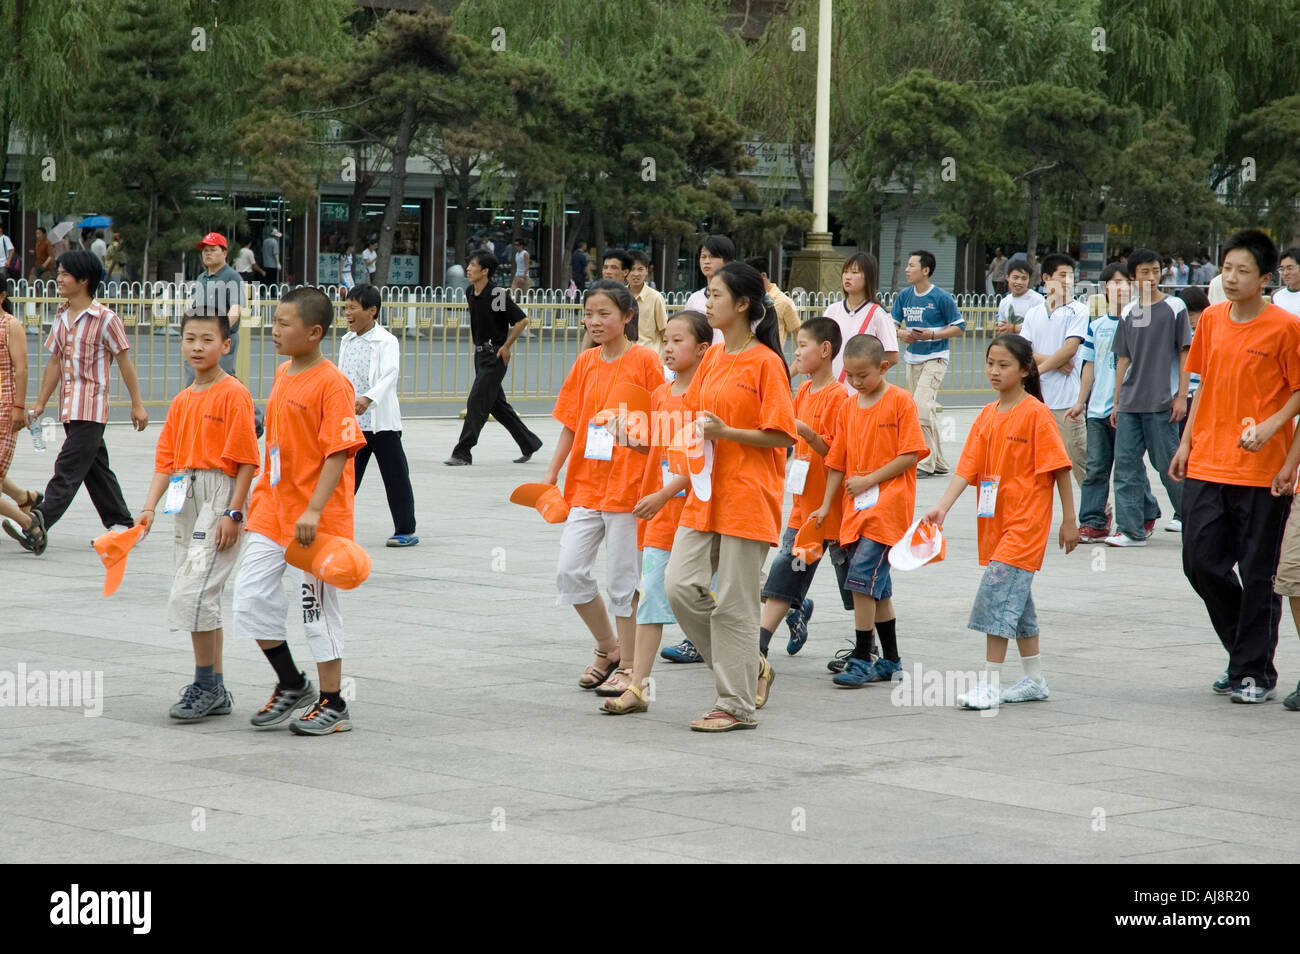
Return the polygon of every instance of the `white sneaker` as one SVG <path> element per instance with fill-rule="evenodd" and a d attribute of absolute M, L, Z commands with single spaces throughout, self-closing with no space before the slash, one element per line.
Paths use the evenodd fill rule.
<path fill-rule="evenodd" d="M 1015 703 L 1047 700 L 1051 694 L 1045 681 L 1039 681 L 1026 675 L 1019 682 L 1001 692 L 1001 703 Z"/>
<path fill-rule="evenodd" d="M 1178 519 L 1172 519 L 1165 525 L 1165 530 L 1169 532 L 1180 533 L 1182 532 L 1182 522 Z"/>
<path fill-rule="evenodd" d="M 981 710 L 995 708 L 1001 704 L 1002 698 L 997 688 L 986 682 L 980 682 L 972 691 L 957 696 L 956 701 L 959 707 Z"/>
<path fill-rule="evenodd" d="M 1119 531 L 1105 538 L 1103 542 L 1108 546 L 1119 547 L 1143 547 L 1147 544 L 1145 539 L 1137 540 L 1129 537 Z"/>

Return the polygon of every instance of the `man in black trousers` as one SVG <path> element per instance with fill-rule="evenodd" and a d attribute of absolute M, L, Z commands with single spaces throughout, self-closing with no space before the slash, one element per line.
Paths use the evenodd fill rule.
<path fill-rule="evenodd" d="M 542 441 L 527 428 L 506 399 L 502 387 L 514 343 L 526 327 L 526 315 L 510 297 L 507 289 L 491 287 L 490 280 L 499 263 L 492 253 L 480 248 L 470 254 L 466 267 L 466 276 L 470 284 L 466 291 L 474 350 L 475 379 L 468 398 L 467 413 L 460 438 L 450 458 L 443 462 L 449 466 L 464 466 L 472 464 L 471 453 L 490 414 L 505 427 L 522 451 L 515 463 L 526 463 L 542 446 Z"/>

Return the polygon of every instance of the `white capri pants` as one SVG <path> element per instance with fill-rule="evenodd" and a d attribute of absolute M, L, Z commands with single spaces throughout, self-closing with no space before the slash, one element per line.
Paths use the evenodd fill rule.
<path fill-rule="evenodd" d="M 601 541 L 605 541 L 606 557 L 606 593 L 610 611 L 616 617 L 630 617 L 640 578 L 640 555 L 637 545 L 636 518 L 632 513 L 611 513 L 580 507 L 573 507 L 565 523 L 561 539 L 557 571 L 557 606 L 580 605 L 588 603 L 599 595 L 599 589 L 592 573 Z"/>
<path fill-rule="evenodd" d="M 191 471 L 187 496 L 180 511 L 174 515 L 174 572 L 168 605 L 168 624 L 170 629 L 194 632 L 205 632 L 222 628 L 222 598 L 225 585 L 237 562 L 243 533 L 238 534 L 234 545 L 223 551 L 217 549 L 217 531 L 225 510 L 230 507 L 236 480 L 219 470 Z"/>
<path fill-rule="evenodd" d="M 286 571 L 299 596 L 305 633 L 313 658 L 319 663 L 342 658 L 343 649 L 343 628 L 337 588 L 286 563 L 285 558 L 286 547 L 259 533 L 248 532 L 235 586 L 233 610 L 236 637 L 245 639 L 283 641 L 287 638 L 286 615 L 290 604 L 282 581 Z"/>

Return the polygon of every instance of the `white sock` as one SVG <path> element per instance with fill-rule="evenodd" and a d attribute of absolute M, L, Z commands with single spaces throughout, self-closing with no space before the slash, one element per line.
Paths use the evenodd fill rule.
<path fill-rule="evenodd" d="M 1000 685 L 1001 677 L 1001 663 L 988 662 L 986 661 L 983 680 L 987 684 L 995 684 Z"/>
<path fill-rule="evenodd" d="M 1046 682 L 1042 670 L 1040 653 L 1032 656 L 1022 656 L 1021 661 L 1024 668 L 1025 675 L 1040 683 Z"/>

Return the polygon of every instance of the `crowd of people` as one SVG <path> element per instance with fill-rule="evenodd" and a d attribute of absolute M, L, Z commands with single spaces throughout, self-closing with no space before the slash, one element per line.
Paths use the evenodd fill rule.
<path fill-rule="evenodd" d="M 783 620 L 793 655 L 808 641 L 809 587 L 821 560 L 829 556 L 845 611 L 853 614 L 853 647 L 827 663 L 836 687 L 889 683 L 903 669 L 890 557 L 941 528 L 960 495 L 975 487 L 978 562 L 986 567 L 967 626 L 986 636 L 983 677 L 957 702 L 974 710 L 1049 698 L 1031 587 L 1050 540 L 1054 495 L 1062 507 L 1057 542 L 1068 554 L 1083 540 L 1141 548 L 1162 516 L 1144 462 L 1151 460 L 1173 510 L 1165 529 L 1182 533 L 1183 567 L 1229 657 L 1212 690 L 1244 704 L 1272 699 L 1279 679 L 1273 664 L 1282 595 L 1300 626 L 1300 528 L 1290 506 L 1300 465 L 1300 316 L 1300 249 L 1280 253 L 1264 233 L 1246 229 L 1225 243 L 1219 304 L 1193 286 L 1165 296 L 1161 256 L 1139 248 L 1103 273 L 1106 307 L 1095 319 L 1073 293 L 1076 262 L 1063 252 L 1043 256 L 1041 293 L 1030 290 L 1031 267 L 1012 259 L 984 371 L 997 399 L 981 409 L 953 465 L 946 458 L 936 399 L 965 322 L 952 296 L 934 284 L 935 256 L 921 249 L 908 257 L 907 284 L 888 311 L 877 303 L 878 262 L 859 252 L 842 265 L 843 299 L 802 324 L 760 259 L 740 263 L 727 236 L 706 236 L 697 253 L 705 284 L 672 316 L 650 284 L 646 256 L 612 248 L 583 296 L 585 343 L 552 410 L 561 430 L 543 478 L 568 507 L 557 558 L 557 606 L 572 606 L 593 639 L 595 659 L 577 679 L 614 716 L 649 710 L 654 659 L 709 665 L 716 683 L 712 705 L 690 728 L 713 733 L 754 727 L 776 680 L 768 649 Z M 390 547 L 419 544 L 396 390 L 401 344 L 380 325 L 381 295 L 368 283 L 345 290 L 346 334 L 334 364 L 321 353 L 335 305 L 317 288 L 297 288 L 278 300 L 271 334 L 281 363 L 266 407 L 264 448 L 251 393 L 232 373 L 243 303 L 227 281 L 226 239 L 212 232 L 198 242 L 205 268 L 182 322 L 182 352 L 191 377 L 166 414 L 145 504 L 133 518 L 110 466 L 105 440 L 111 363 L 117 364 L 137 431 L 149 425 L 121 320 L 95 297 L 104 271 L 91 251 L 66 251 L 56 262 L 61 308 L 44 346 L 49 355 L 32 407 L 27 402 L 25 332 L 12 317 L 0 322 L 0 390 L 11 421 L 0 446 L 4 531 L 37 555 L 83 483 L 109 532 L 149 531 L 159 509 L 174 516 L 175 566 L 167 623 L 191 634 L 196 673 L 169 714 L 187 722 L 233 711 L 223 679 L 223 590 L 233 574 L 234 635 L 258 641 L 277 682 L 251 722 L 321 736 L 353 727 L 340 689 L 344 631 L 335 587 L 288 562 L 288 548 L 353 536 L 354 495 L 372 455 L 378 461 L 395 527 Z M 465 466 L 490 413 L 513 435 L 525 464 L 543 445 L 503 398 L 502 379 L 528 317 L 508 295 L 491 293 L 497 257 L 480 247 L 466 263 L 476 373 L 464 429 L 448 463 Z M 43 494 L 7 479 L 17 436 L 54 398 L 66 436 Z M 284 573 L 295 578 L 317 682 L 299 669 L 286 642 Z M 1000 670 L 1015 639 L 1024 676 L 1003 689 Z M 946 474 L 949 485 L 918 507 L 919 481 Z M 661 648 L 664 625 L 678 625 L 686 638 Z M 605 599 L 592 571 L 604 545 Z M 885 375 L 901 359 L 906 387 L 890 384 Z M 629 411 L 628 394 L 644 394 L 648 411 Z M 795 364 L 787 366 L 782 342 L 795 334 Z M 1287 287 L 1266 298 L 1275 273 Z M 1300 709 L 1300 689 L 1283 704 Z"/>

